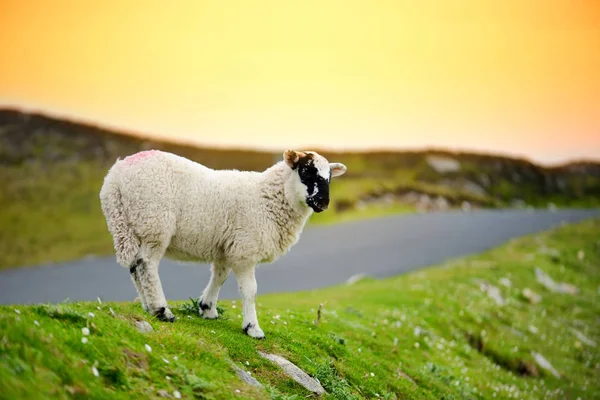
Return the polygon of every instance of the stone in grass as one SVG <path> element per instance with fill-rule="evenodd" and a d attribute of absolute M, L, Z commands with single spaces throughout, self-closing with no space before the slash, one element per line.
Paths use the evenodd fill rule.
<path fill-rule="evenodd" d="M 139 332 L 144 333 L 148 333 L 154 331 L 154 330 L 150 324 L 146 321 L 135 321 L 136 328 L 137 328 Z"/>
<path fill-rule="evenodd" d="M 535 304 L 539 303 L 542 299 L 540 295 L 536 293 L 532 290 L 528 288 L 524 288 L 522 291 L 523 296 L 527 299 L 530 303 Z"/>
<path fill-rule="evenodd" d="M 364 273 L 360 273 L 352 276 L 346 281 L 347 285 L 351 285 L 357 282 L 365 279 L 368 278 L 368 275 Z"/>
<path fill-rule="evenodd" d="M 542 368 L 548 371 L 557 378 L 560 378 L 561 376 L 557 370 L 551 365 L 551 363 L 540 354 L 532 351 L 532 355 L 537 364 Z"/>
<path fill-rule="evenodd" d="M 593 340 L 587 337 L 581 332 L 573 328 L 571 329 L 579 340 L 587 345 L 592 347 L 596 347 L 596 342 Z"/>
<path fill-rule="evenodd" d="M 276 364 L 289 376 L 309 391 L 319 394 L 324 394 L 325 392 L 324 388 L 315 380 L 294 364 L 282 357 L 274 354 L 265 353 L 258 351 L 260 356 Z"/>
<path fill-rule="evenodd" d="M 258 387 L 263 387 L 263 385 L 246 371 L 230 361 L 229 363 L 235 371 L 238 377 L 244 382 L 250 385 Z"/>
<path fill-rule="evenodd" d="M 501 294 L 501 292 L 499 288 L 495 286 L 485 283 L 481 283 L 480 285 L 480 289 L 484 292 L 499 305 L 504 305 L 505 301 Z"/>
<path fill-rule="evenodd" d="M 536 267 L 535 272 L 537 280 L 550 291 L 563 293 L 574 294 L 578 293 L 579 289 L 575 286 L 564 282 L 555 282 L 550 276 L 540 269 Z"/>

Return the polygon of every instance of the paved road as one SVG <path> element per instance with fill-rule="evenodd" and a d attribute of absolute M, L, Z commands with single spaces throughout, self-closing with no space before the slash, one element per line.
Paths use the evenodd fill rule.
<path fill-rule="evenodd" d="M 521 211 L 479 211 L 470 213 L 454 212 L 407 215 L 349 223 L 332 226 L 306 228 L 297 246 L 273 264 L 262 265 L 257 271 L 258 293 L 306 290 L 338 284 L 359 273 L 366 273 L 375 277 L 386 277 L 435 264 L 451 258 L 478 252 L 501 244 L 511 238 L 550 228 L 564 222 L 576 222 L 587 218 L 600 216 L 600 210 Z M 62 264 L 0 271 L 0 304 L 26 304 L 44 302 L 95 300 L 98 296 L 107 301 L 131 300 L 137 296 L 127 270 L 117 265 L 113 256 L 83 260 Z M 167 299 L 185 299 L 199 296 L 208 281 L 210 273 L 208 265 L 179 264 L 165 259 L 159 269 Z M 221 298 L 238 298 L 237 287 L 232 273 L 222 289 Z"/>

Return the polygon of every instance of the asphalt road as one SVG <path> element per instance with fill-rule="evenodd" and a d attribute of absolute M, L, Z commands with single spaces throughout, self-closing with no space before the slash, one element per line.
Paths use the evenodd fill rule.
<path fill-rule="evenodd" d="M 518 211 L 513 210 L 495 211 L 453 212 L 406 215 L 348 223 L 331 226 L 306 228 L 297 245 L 289 252 L 274 263 L 262 265 L 257 269 L 258 293 L 285 292 L 313 289 L 342 283 L 355 274 L 364 273 L 374 277 L 383 278 L 439 263 L 451 258 L 483 251 L 501 244 L 511 238 L 547 229 L 565 222 L 576 222 L 587 218 L 600 216 L 600 210 Z M 136 298 L 136 293 L 127 270 L 117 264 L 114 257 L 93 258 L 61 264 L 0 271 L 0 304 L 26 304 L 48 302 L 94 300 L 99 297 L 106 301 L 127 301 Z M 199 296 L 210 278 L 210 267 L 205 264 L 183 264 L 164 259 L 160 268 L 160 274 L 167 299 L 173 300 Z M 221 290 L 221 298 L 238 298 L 237 287 L 232 273 Z"/>

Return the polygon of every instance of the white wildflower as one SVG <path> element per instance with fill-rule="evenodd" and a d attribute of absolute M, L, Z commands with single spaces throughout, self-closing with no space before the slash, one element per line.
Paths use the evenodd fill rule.
<path fill-rule="evenodd" d="M 415 342 L 414 346 L 416 347 L 414 348 L 419 348 L 420 347 L 420 343 L 419 342 Z"/>
<path fill-rule="evenodd" d="M 235 393 L 241 393 L 241 392 L 238 388 L 237 390 L 236 388 Z"/>
<path fill-rule="evenodd" d="M 87 336 L 88 334 L 89 336 L 90 332 L 89 328 L 85 327 L 81 329 L 83 330 L 82 331 L 83 335 Z"/>
<path fill-rule="evenodd" d="M 414 335 L 418 337 L 420 335 L 421 331 L 421 327 L 419 326 L 418 326 L 414 328 Z"/>
<path fill-rule="evenodd" d="M 361 353 L 362 351 L 362 349 L 360 348 L 358 348 L 358 352 Z"/>
<path fill-rule="evenodd" d="M 21 312 L 21 311 L 17 309 L 14 309 L 15 313 L 19 314 L 20 316 Z"/>
<path fill-rule="evenodd" d="M 167 359 L 163 357 L 162 360 L 167 364 L 169 364 L 169 360 L 167 360 Z"/>
<path fill-rule="evenodd" d="M 171 380 L 171 377 L 167 375 L 166 377 L 165 375 L 165 379 L 169 381 Z"/>
<path fill-rule="evenodd" d="M 40 323 L 36 320 L 34 320 L 34 324 L 37 326 L 40 326 Z"/>
<path fill-rule="evenodd" d="M 249 361 L 246 361 L 245 365 L 246 364 L 248 367 L 250 365 Z"/>
<path fill-rule="evenodd" d="M 232 305 L 232 308 L 235 309 L 236 307 L 236 305 Z"/>
<path fill-rule="evenodd" d="M 398 337 L 394 338 L 393 345 L 396 346 L 398 345 L 398 338 L 396 338 Z"/>
<path fill-rule="evenodd" d="M 99 372 L 95 366 L 92 366 L 92 372 L 94 376 L 99 377 Z"/>
<path fill-rule="evenodd" d="M 374 377 L 375 375 L 372 371 L 370 374 L 371 377 Z"/>
<path fill-rule="evenodd" d="M 114 317 L 116 316 L 114 311 L 113 309 L 109 307 L 109 310 L 112 316 Z"/>
<path fill-rule="evenodd" d="M 81 341 L 83 344 L 87 344 L 88 343 L 88 339 L 87 337 L 83 337 L 82 336 Z"/>
<path fill-rule="evenodd" d="M 152 352 L 152 349 L 150 345 L 146 344 L 145 343 L 145 348 L 148 352 Z"/>
<path fill-rule="evenodd" d="M 173 358 L 176 362 L 178 360 L 178 356 L 173 356 Z"/>
<path fill-rule="evenodd" d="M 96 316 L 95 315 L 93 312 L 89 312 L 88 315 L 88 316 L 92 318 Z"/>
<path fill-rule="evenodd" d="M 181 397 L 181 393 L 180 392 L 176 390 L 176 391 L 173 392 L 173 396 L 178 399 L 182 398 Z"/>
<path fill-rule="evenodd" d="M 211 333 L 215 334 L 216 332 L 213 330 L 211 330 Z"/>
<path fill-rule="evenodd" d="M 97 297 L 97 300 L 99 304 L 102 304 L 102 299 L 101 301 L 100 297 Z"/>

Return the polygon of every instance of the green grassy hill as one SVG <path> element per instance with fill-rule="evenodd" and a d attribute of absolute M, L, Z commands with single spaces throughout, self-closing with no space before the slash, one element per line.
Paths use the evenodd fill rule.
<path fill-rule="evenodd" d="M 112 245 L 100 208 L 98 196 L 104 175 L 116 159 L 144 149 L 160 149 L 173 152 L 214 168 L 230 168 L 261 171 L 280 159 L 283 151 L 275 153 L 244 150 L 222 150 L 189 146 L 148 139 L 111 131 L 95 126 L 12 110 L 0 110 L 0 252 L 0 268 L 62 261 L 90 255 L 112 254 Z M 528 205 L 546 208 L 550 202 L 560 206 L 600 206 L 600 164 L 582 162 L 553 168 L 544 168 L 523 160 L 488 155 L 444 152 L 440 151 L 404 152 L 335 153 L 322 151 L 330 159 L 343 162 L 349 167 L 348 173 L 333 182 L 331 207 L 328 212 L 313 216 L 310 223 L 328 223 L 363 217 L 418 210 L 423 211 L 465 207 L 523 207 Z"/>
<path fill-rule="evenodd" d="M 444 265 L 385 280 L 363 280 L 356 283 L 302 293 L 258 295 L 258 319 L 268 337 L 260 342 L 241 333 L 240 301 L 221 301 L 222 315 L 218 320 L 202 320 L 189 302 L 170 303 L 179 320 L 172 324 L 158 322 L 142 312 L 140 304 L 94 302 L 0 307 L 0 399 L 71 399 L 120 399 L 143 398 L 228 399 L 249 398 L 296 399 L 316 397 L 287 376 L 277 367 L 259 355 L 259 351 L 282 355 L 319 381 L 327 393 L 322 398 L 335 399 L 591 399 L 600 396 L 600 327 L 598 323 L 600 275 L 600 220 L 592 220 L 509 242 L 503 246 L 480 255 L 458 259 Z M 239 380 L 232 364 L 252 374 L 263 386 L 253 387 Z M 140 334 L 135 325 L 146 320 L 154 331 Z M 323 306 L 318 324 L 317 310 Z"/>

